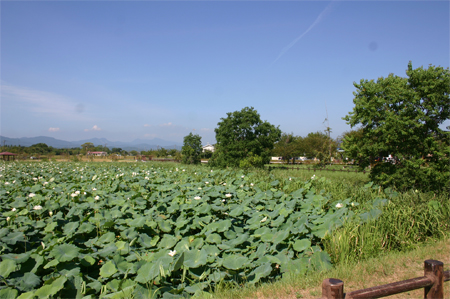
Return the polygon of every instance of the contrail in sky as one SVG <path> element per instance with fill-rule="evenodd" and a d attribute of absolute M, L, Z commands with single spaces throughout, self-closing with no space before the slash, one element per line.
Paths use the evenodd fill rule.
<path fill-rule="evenodd" d="M 314 22 L 310 25 L 308 29 L 295 39 L 281 51 L 277 58 L 273 61 L 271 65 L 272 65 L 280 58 L 292 47 L 304 36 L 313 28 L 330 12 L 334 5 L 335 0 L 334 2 L 333 0 L 319 15 Z"/>

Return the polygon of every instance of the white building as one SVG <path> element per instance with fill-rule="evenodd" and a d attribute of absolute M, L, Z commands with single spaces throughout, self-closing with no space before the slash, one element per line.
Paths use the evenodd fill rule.
<path fill-rule="evenodd" d="M 215 151 L 215 149 L 214 145 L 212 145 L 208 143 L 208 144 L 202 147 L 203 148 L 202 152 L 208 151 L 213 152 Z"/>

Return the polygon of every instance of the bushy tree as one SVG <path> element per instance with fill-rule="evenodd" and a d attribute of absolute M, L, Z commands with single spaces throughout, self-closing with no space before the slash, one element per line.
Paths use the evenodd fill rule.
<path fill-rule="evenodd" d="M 274 146 L 274 143 L 280 139 L 281 134 L 281 130 L 268 122 L 261 120 L 260 116 L 253 107 L 247 107 L 239 111 L 227 113 L 227 118 L 222 118 L 215 130 L 217 142 L 215 146 L 215 150 L 209 162 L 212 166 L 223 167 L 239 167 L 242 161 L 248 160 L 243 164 L 257 167 L 261 167 L 270 162 L 270 153 Z"/>
<path fill-rule="evenodd" d="M 356 88 L 353 111 L 343 118 L 351 127 L 362 126 L 362 136 L 357 138 L 353 137 L 346 138 L 343 145 L 346 152 L 353 153 L 355 159 L 359 160 L 361 169 L 373 164 L 370 176 L 373 181 L 386 186 L 394 185 L 400 188 L 412 188 L 422 190 L 441 190 L 448 189 L 450 185 L 449 176 L 450 171 L 449 160 L 450 152 L 449 135 L 439 127 L 450 115 L 450 73 L 448 68 L 429 66 L 426 70 L 422 67 L 413 70 L 411 61 L 406 72 L 407 78 L 401 77 L 391 74 L 385 78 L 381 77 L 376 81 L 361 80 L 359 84 L 353 83 Z M 378 162 L 379 158 L 391 155 L 395 159 L 391 162 Z"/>
<path fill-rule="evenodd" d="M 201 155 L 202 151 L 201 138 L 199 135 L 190 133 L 186 137 L 185 135 L 182 150 L 181 155 L 182 153 L 182 163 L 187 164 L 199 164 L 201 161 Z"/>
<path fill-rule="evenodd" d="M 282 133 L 280 140 L 276 143 L 272 152 L 274 156 L 282 156 L 283 160 L 288 162 L 295 157 L 302 155 L 300 146 L 302 138 L 299 136 L 294 136 L 293 133 L 288 134 L 286 133 Z"/>

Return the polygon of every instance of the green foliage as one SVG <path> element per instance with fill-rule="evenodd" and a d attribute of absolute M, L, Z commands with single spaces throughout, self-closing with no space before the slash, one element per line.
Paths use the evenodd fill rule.
<path fill-rule="evenodd" d="M 279 141 L 281 134 L 281 130 L 266 121 L 262 121 L 260 116 L 254 108 L 245 107 L 240 111 L 227 113 L 227 118 L 222 118 L 215 130 L 217 142 L 215 146 L 215 151 L 209 161 L 211 166 L 222 167 L 239 167 L 241 162 L 248 159 L 243 165 L 251 164 L 262 159 L 262 163 L 256 163 L 260 167 L 270 161 L 270 154 L 275 142 Z"/>
<path fill-rule="evenodd" d="M 195 134 L 189 133 L 189 135 L 185 136 L 181 153 L 182 155 L 182 163 L 187 164 L 199 164 L 201 161 L 201 155 L 202 151 L 201 138 L 198 134 Z"/>
<path fill-rule="evenodd" d="M 357 160 L 362 168 L 372 165 L 371 179 L 376 183 L 386 186 L 395 186 L 402 189 L 411 189 L 442 191 L 450 186 L 450 135 L 439 127 L 450 115 L 450 73 L 448 68 L 430 66 L 426 69 L 421 68 L 413 69 L 410 61 L 406 72 L 407 78 L 399 77 L 391 74 L 386 78 L 381 77 L 376 81 L 361 80 L 359 84 L 353 83 L 357 89 L 354 100 L 355 106 L 352 112 L 343 118 L 351 127 L 361 125 L 361 135 L 349 136 L 343 140 L 343 148 Z M 378 162 L 382 158 L 391 155 L 394 159 L 390 162 Z"/>

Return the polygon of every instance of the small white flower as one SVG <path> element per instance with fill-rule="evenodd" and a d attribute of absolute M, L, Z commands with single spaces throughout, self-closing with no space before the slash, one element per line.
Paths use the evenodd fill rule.
<path fill-rule="evenodd" d="M 246 176 L 242 175 L 241 178 L 244 178 Z"/>
<path fill-rule="evenodd" d="M 342 208 L 343 206 L 343 204 L 342 203 L 338 203 L 337 205 L 336 203 L 336 208 Z"/>
<path fill-rule="evenodd" d="M 254 186 L 253 182 L 252 184 L 251 182 L 250 186 Z"/>
<path fill-rule="evenodd" d="M 35 181 L 39 180 L 37 178 L 33 178 L 34 182 Z"/>
<path fill-rule="evenodd" d="M 73 194 L 72 192 L 71 197 L 75 198 L 74 197 L 78 196 L 78 194 L 74 193 Z"/>
<path fill-rule="evenodd" d="M 14 184 L 16 182 L 15 179 L 12 183 Z"/>
<path fill-rule="evenodd" d="M 53 214 L 52 210 L 51 212 L 50 210 L 49 215 L 52 216 Z"/>
<path fill-rule="evenodd" d="M 9 220 L 12 218 L 8 217 L 6 219 L 7 221 L 11 221 Z"/>
<path fill-rule="evenodd" d="M 9 182 L 5 182 L 5 185 L 9 185 L 10 183 Z"/>
<path fill-rule="evenodd" d="M 224 195 L 228 198 L 232 196 L 232 194 L 228 193 Z"/>
<path fill-rule="evenodd" d="M 48 184 L 48 182 L 44 182 L 43 184 L 44 186 Z"/>
<path fill-rule="evenodd" d="M 240 188 L 243 188 L 243 185 L 240 185 Z"/>
<path fill-rule="evenodd" d="M 315 173 L 311 178 L 311 180 L 314 180 L 315 178 Z"/>
<path fill-rule="evenodd" d="M 223 199 L 222 202 L 225 202 L 227 200 Z"/>
<path fill-rule="evenodd" d="M 178 168 L 176 168 L 176 171 L 178 171 Z"/>
<path fill-rule="evenodd" d="M 226 183 L 223 183 L 224 186 L 226 186 Z"/>
<path fill-rule="evenodd" d="M 75 194 L 80 194 L 80 191 L 75 191 Z"/>
<path fill-rule="evenodd" d="M 261 223 L 267 221 L 268 217 L 267 216 L 265 217 L 260 221 Z"/>
<path fill-rule="evenodd" d="M 82 193 L 85 195 L 88 193 L 84 192 Z"/>
<path fill-rule="evenodd" d="M 12 208 L 13 213 L 15 210 L 16 212 L 16 208 Z"/>
<path fill-rule="evenodd" d="M 97 189 L 96 188 L 92 188 L 93 191 L 97 191 Z"/>
<path fill-rule="evenodd" d="M 213 170 L 210 171 L 213 172 Z"/>
<path fill-rule="evenodd" d="M 351 206 L 354 207 L 355 205 L 354 201 L 353 203 L 352 201 Z"/>
<path fill-rule="evenodd" d="M 176 250 L 172 250 L 174 251 L 170 250 L 168 254 L 169 255 L 173 257 L 176 253 Z"/>
<path fill-rule="evenodd" d="M 200 200 L 202 198 L 199 196 L 194 197 L 195 200 Z"/>
<path fill-rule="evenodd" d="M 96 195 L 94 199 L 97 200 L 100 198 L 98 195 L 97 196 Z"/>
<path fill-rule="evenodd" d="M 209 184 L 209 182 L 205 182 L 205 184 Z"/>
<path fill-rule="evenodd" d="M 38 205 L 37 205 L 32 208 L 35 210 L 41 210 L 42 208 L 42 206 Z"/>
<path fill-rule="evenodd" d="M 289 178 L 289 181 L 293 180 L 291 179 L 293 178 Z"/>
<path fill-rule="evenodd" d="M 54 178 L 52 178 L 48 181 L 51 182 L 55 181 L 54 180 Z"/>
<path fill-rule="evenodd" d="M 31 198 L 37 195 L 33 193 L 30 193 L 28 196 Z"/>
<path fill-rule="evenodd" d="M 202 188 L 200 187 L 198 187 L 198 190 L 202 190 Z"/>
<path fill-rule="evenodd" d="M 92 181 L 94 181 L 97 177 L 97 175 L 95 175 L 92 177 Z"/>
<path fill-rule="evenodd" d="M 181 170 L 184 172 L 185 172 L 185 169 Z"/>

